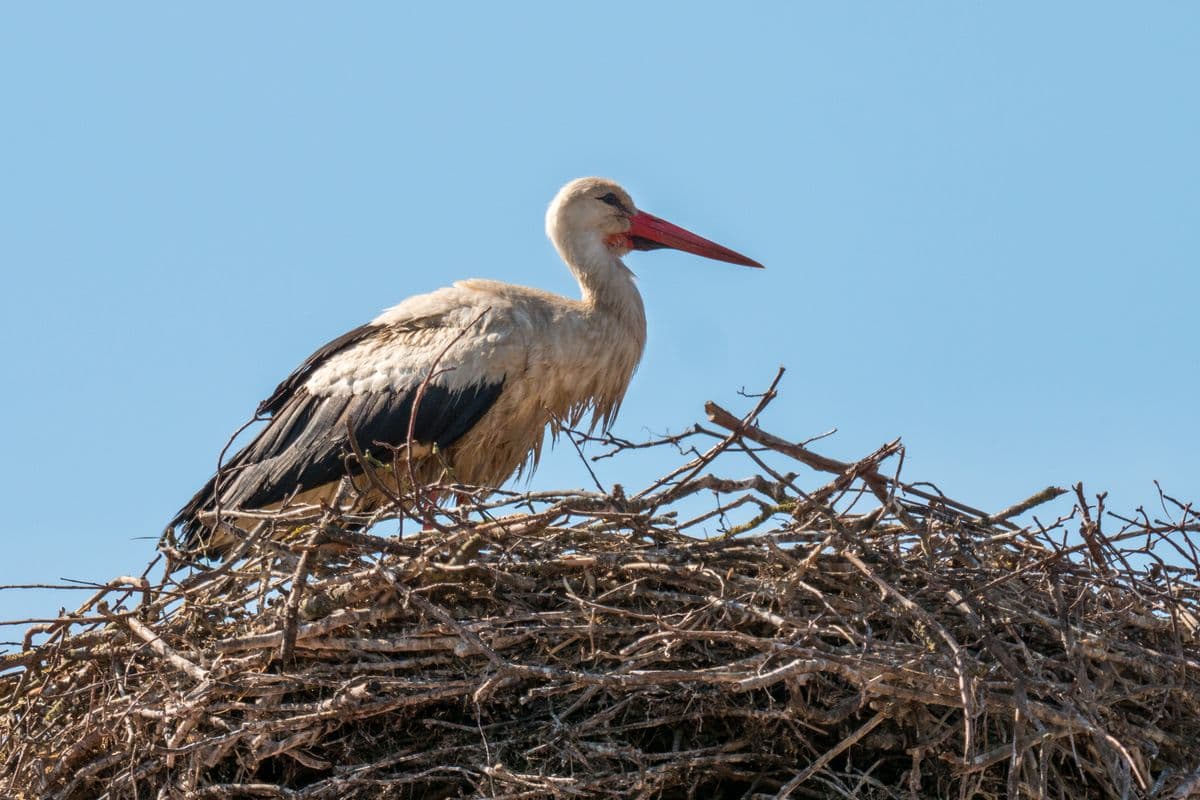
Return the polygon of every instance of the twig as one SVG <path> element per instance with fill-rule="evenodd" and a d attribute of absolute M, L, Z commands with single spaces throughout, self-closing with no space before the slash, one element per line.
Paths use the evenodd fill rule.
<path fill-rule="evenodd" d="M 131 616 L 125 618 L 125 622 L 135 634 L 149 645 L 154 652 L 198 682 L 205 681 L 208 677 L 208 673 L 170 648 L 158 635 L 135 617 Z"/>
<path fill-rule="evenodd" d="M 879 712 L 874 715 L 864 724 L 834 747 L 823 754 L 781 788 L 775 796 L 776 800 L 783 800 L 791 795 L 796 789 L 829 763 L 834 758 L 859 741 L 887 718 L 883 713 Z"/>

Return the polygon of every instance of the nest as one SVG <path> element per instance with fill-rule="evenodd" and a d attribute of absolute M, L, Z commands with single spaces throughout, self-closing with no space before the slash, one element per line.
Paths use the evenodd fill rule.
<path fill-rule="evenodd" d="M 459 506 L 440 509 L 420 494 L 396 498 L 389 515 L 422 521 L 423 529 L 388 538 L 353 532 L 359 521 L 330 508 L 291 509 L 268 516 L 227 561 L 208 566 L 168 549 L 154 570 L 108 582 L 74 613 L 28 631 L 23 649 L 0 657 L 0 796 L 23 798 L 528 798 L 1041 797 L 1184 798 L 1200 792 L 1200 593 L 1196 511 L 1164 496 L 1162 516 L 1118 517 L 1078 487 L 1056 519 L 1038 520 L 1029 510 L 1064 492 L 1054 487 L 991 515 L 899 478 L 897 441 L 854 463 L 841 463 L 767 433 L 756 422 L 771 392 L 744 418 L 709 404 L 709 423 L 653 444 L 679 449 L 681 466 L 633 495 L 621 490 L 482 494 L 458 486 Z M 606 456 L 643 446 L 609 439 Z"/>

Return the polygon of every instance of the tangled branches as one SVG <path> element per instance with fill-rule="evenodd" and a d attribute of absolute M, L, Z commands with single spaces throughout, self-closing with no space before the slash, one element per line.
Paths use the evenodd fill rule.
<path fill-rule="evenodd" d="M 641 491 L 473 494 L 457 508 L 427 510 L 426 529 L 397 539 L 349 532 L 346 516 L 332 509 L 295 509 L 268 516 L 240 555 L 214 568 L 171 553 L 162 578 L 122 577 L 105 585 L 75 613 L 29 631 L 23 649 L 0 657 L 0 794 L 24 798 L 711 797 L 1187 797 L 1200 791 L 1200 561 L 1193 541 L 1200 519 L 1192 507 L 1175 503 L 1171 520 L 1121 519 L 1076 489 L 1073 508 L 1051 523 L 1010 521 L 1063 492 L 1053 488 L 991 516 L 895 476 L 899 442 L 846 465 L 771 435 L 754 423 L 770 392 L 745 419 L 709 404 L 710 424 L 657 444 L 686 452 L 686 463 Z"/>

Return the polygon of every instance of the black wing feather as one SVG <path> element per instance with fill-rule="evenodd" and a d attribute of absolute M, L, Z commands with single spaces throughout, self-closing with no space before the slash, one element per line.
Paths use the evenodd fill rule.
<path fill-rule="evenodd" d="M 328 484 L 345 476 L 352 432 L 359 447 L 381 460 L 390 460 L 390 447 L 398 447 L 407 441 L 412 408 L 420 384 L 358 395 L 313 395 L 303 386 L 312 372 L 333 356 L 381 331 L 379 326 L 364 325 L 332 341 L 311 355 L 258 407 L 258 414 L 272 414 L 268 423 L 251 442 L 230 459 L 219 476 L 214 476 L 173 519 L 169 528 L 179 528 L 184 543 L 193 547 L 203 540 L 205 529 L 198 516 L 217 507 L 218 494 L 223 509 L 266 507 L 283 501 L 298 492 Z M 431 382 L 426 385 L 412 427 L 413 441 L 446 448 L 470 430 L 493 405 L 503 389 L 503 381 L 477 384 L 455 391 Z"/>
<path fill-rule="evenodd" d="M 346 457 L 352 450 L 349 437 L 352 433 L 359 448 L 382 461 L 390 461 L 392 448 L 406 443 L 416 386 L 405 389 L 350 396 L 315 397 L 301 389 L 280 412 L 310 421 L 298 435 L 272 437 L 274 441 L 264 441 L 271 426 L 255 441 L 233 460 L 240 469 L 221 498 L 227 507 L 259 508 L 283 501 L 291 494 L 330 483 L 346 474 Z M 413 440 L 446 448 L 473 427 L 499 396 L 503 384 L 478 384 L 457 392 L 433 384 L 427 385 L 413 423 Z"/>

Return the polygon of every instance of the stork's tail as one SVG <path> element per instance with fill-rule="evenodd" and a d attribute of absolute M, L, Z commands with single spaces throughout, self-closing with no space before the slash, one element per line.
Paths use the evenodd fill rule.
<path fill-rule="evenodd" d="M 215 513 L 217 502 L 217 483 L 218 475 L 214 475 L 177 513 L 166 526 L 159 545 L 212 559 L 225 557 L 236 541 L 228 531 L 223 531 L 227 526 L 216 524 Z M 211 518 L 207 522 L 205 516 Z"/>

